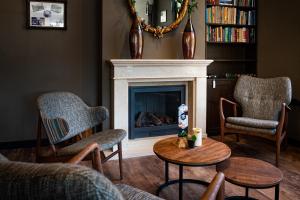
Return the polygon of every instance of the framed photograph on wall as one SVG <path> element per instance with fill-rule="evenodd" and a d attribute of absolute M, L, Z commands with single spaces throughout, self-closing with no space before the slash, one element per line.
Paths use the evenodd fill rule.
<path fill-rule="evenodd" d="M 26 16 L 27 27 L 30 29 L 60 29 L 65 30 L 67 26 L 67 8 L 66 1 L 60 0 L 26 0 L 27 2 L 27 18 Z"/>

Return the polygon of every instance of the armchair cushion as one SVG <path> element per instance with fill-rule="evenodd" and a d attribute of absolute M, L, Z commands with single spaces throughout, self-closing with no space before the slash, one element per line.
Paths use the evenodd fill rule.
<path fill-rule="evenodd" d="M 268 120 L 263 120 L 250 118 L 244 117 L 228 117 L 227 116 L 226 121 L 232 124 L 243 126 L 251 127 L 255 128 L 270 129 L 276 129 L 276 128 L 278 125 L 278 121 Z"/>
<path fill-rule="evenodd" d="M 120 142 L 125 138 L 126 134 L 125 130 L 119 129 L 111 129 L 109 130 L 104 130 L 106 131 L 96 133 L 75 143 L 62 148 L 58 150 L 57 151 L 57 155 L 60 156 L 74 155 L 78 153 L 82 150 L 89 144 L 96 142 L 100 145 L 100 151 L 109 149 Z"/>
<path fill-rule="evenodd" d="M 116 187 L 106 178 L 98 172 L 84 166 L 65 164 L 39 164 L 15 162 L 0 162 L 0 187 L 1 199 L 33 199 L 61 199 L 94 200 L 98 199 L 105 200 L 109 200 L 114 199 L 119 200 L 123 200 L 123 197 Z"/>
<path fill-rule="evenodd" d="M 122 184 L 116 184 L 117 187 L 122 194 L 125 199 L 128 200 L 163 200 L 163 199 L 153 195 L 149 193 L 133 187 L 128 185 Z"/>
<path fill-rule="evenodd" d="M 286 103 L 288 105 L 291 101 L 292 92 L 290 79 L 286 77 L 269 78 L 267 79 L 257 78 L 249 76 L 240 76 L 235 86 L 234 97 L 241 106 L 243 111 L 243 117 L 268 120 L 278 120 L 280 111 L 282 107 L 282 103 Z"/>
<path fill-rule="evenodd" d="M 232 129 L 241 130 L 249 132 L 256 132 L 264 134 L 269 134 L 274 135 L 276 133 L 276 129 L 270 129 L 256 128 L 244 126 L 228 123 L 225 123 L 225 127 L 228 128 Z"/>

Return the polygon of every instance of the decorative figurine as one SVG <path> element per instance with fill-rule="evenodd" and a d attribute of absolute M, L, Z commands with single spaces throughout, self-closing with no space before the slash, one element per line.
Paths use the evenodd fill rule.
<path fill-rule="evenodd" d="M 186 138 L 188 134 L 188 107 L 184 104 L 183 104 L 179 106 L 178 111 L 178 127 L 181 129 L 178 134 L 178 138 L 176 143 L 179 148 L 186 148 L 188 144 L 187 143 L 187 138 Z"/>
<path fill-rule="evenodd" d="M 180 129 L 181 127 L 181 129 L 186 131 L 187 133 L 188 127 L 188 106 L 184 104 L 183 104 L 179 106 L 178 111 L 178 125 Z"/>

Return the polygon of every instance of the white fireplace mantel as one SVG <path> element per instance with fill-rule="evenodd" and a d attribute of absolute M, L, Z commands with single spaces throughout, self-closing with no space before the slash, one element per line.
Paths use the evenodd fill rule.
<path fill-rule="evenodd" d="M 113 68 L 112 72 L 113 90 L 113 128 L 120 128 L 129 131 L 128 125 L 129 113 L 128 91 L 130 86 L 135 84 L 142 85 L 159 85 L 168 84 L 185 83 L 188 94 L 187 96 L 189 109 L 189 126 L 202 128 L 205 133 L 206 129 L 206 106 L 207 66 L 213 62 L 213 60 L 179 60 L 139 59 L 110 59 Z M 123 146 L 123 151 L 124 157 L 128 157 L 141 156 L 153 154 L 152 148 L 154 143 L 158 140 L 164 138 L 165 136 L 160 137 L 155 137 L 139 139 L 129 140 L 128 137 L 124 139 Z"/>

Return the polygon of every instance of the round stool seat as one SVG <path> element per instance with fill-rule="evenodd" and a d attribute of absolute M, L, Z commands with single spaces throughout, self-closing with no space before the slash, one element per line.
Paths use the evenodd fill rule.
<path fill-rule="evenodd" d="M 225 180 L 235 185 L 242 186 L 246 188 L 246 197 L 248 197 L 248 188 L 252 188 L 261 189 L 265 188 L 276 187 L 275 194 L 275 200 L 279 195 L 279 184 L 283 178 L 283 174 L 278 168 L 267 162 L 260 160 L 251 158 L 241 157 L 232 157 L 217 165 L 217 172 L 223 172 L 225 176 Z"/>
<path fill-rule="evenodd" d="M 253 188 L 265 188 L 272 187 L 280 183 L 283 177 L 282 172 L 277 168 L 271 164 L 257 159 L 242 157 L 232 157 L 221 163 L 217 167 L 217 171 L 223 172 L 225 176 L 227 181 L 237 185 Z"/>

